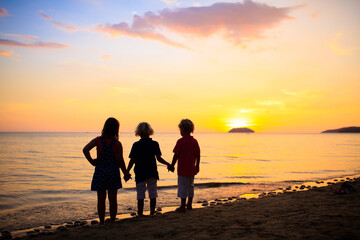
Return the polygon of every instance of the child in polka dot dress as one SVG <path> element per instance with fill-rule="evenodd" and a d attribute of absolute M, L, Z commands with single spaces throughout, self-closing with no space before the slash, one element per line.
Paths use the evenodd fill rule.
<path fill-rule="evenodd" d="M 125 182 L 132 177 L 126 169 L 125 163 L 123 157 L 123 151 L 121 143 L 118 141 L 119 123 L 115 118 L 108 118 L 105 123 L 102 131 L 102 135 L 93 139 L 84 147 L 83 152 L 86 158 L 95 168 L 91 186 L 91 191 L 97 191 L 98 203 L 98 211 L 100 224 L 104 223 L 106 203 L 105 205 L 106 193 L 108 192 L 111 222 L 115 222 L 117 211 L 117 190 L 122 188 L 119 167 L 120 167 L 124 175 Z M 90 154 L 90 150 L 95 147 L 97 147 L 97 158 L 93 159 Z"/>

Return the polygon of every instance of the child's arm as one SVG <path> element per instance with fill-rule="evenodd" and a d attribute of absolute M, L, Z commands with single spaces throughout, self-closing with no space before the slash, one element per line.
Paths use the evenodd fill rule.
<path fill-rule="evenodd" d="M 168 168 L 172 168 L 168 170 L 171 170 L 173 173 L 175 168 L 176 167 L 174 167 L 179 157 L 179 154 L 174 153 L 173 159 L 170 167 Z"/>
<path fill-rule="evenodd" d="M 156 157 L 157 161 L 158 161 L 163 164 L 167 166 L 169 168 L 171 165 L 159 155 L 156 155 Z"/>
<path fill-rule="evenodd" d="M 97 162 L 97 159 L 93 159 L 90 154 L 90 150 L 95 147 L 96 147 L 97 142 L 97 138 L 95 138 L 89 142 L 83 149 L 83 153 L 91 165 L 96 166 Z"/>
<path fill-rule="evenodd" d="M 129 173 L 132 168 L 135 162 L 134 158 L 131 158 L 127 168 L 127 170 Z"/>
<path fill-rule="evenodd" d="M 196 166 L 196 168 L 197 174 L 200 170 L 200 154 L 197 155 Z"/>
<path fill-rule="evenodd" d="M 117 143 L 116 152 L 116 158 L 118 162 L 119 166 L 122 171 L 123 172 L 125 181 L 129 180 L 131 178 L 131 174 L 127 171 L 123 157 L 123 149 L 121 144 L 120 141 L 118 145 Z"/>

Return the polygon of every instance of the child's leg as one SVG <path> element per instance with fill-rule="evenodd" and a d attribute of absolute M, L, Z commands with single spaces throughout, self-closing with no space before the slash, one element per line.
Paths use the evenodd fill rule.
<path fill-rule="evenodd" d="M 183 210 L 181 209 L 185 210 L 186 200 L 186 198 L 181 198 L 181 204 L 180 209 Z"/>
<path fill-rule="evenodd" d="M 150 201 L 150 215 L 154 215 L 155 214 L 156 202 L 156 198 L 151 198 Z"/>
<path fill-rule="evenodd" d="M 150 201 L 150 215 L 154 215 L 155 214 L 156 202 L 156 198 L 158 197 L 157 192 L 157 180 L 156 178 L 152 178 L 147 180 L 147 185 Z"/>
<path fill-rule="evenodd" d="M 142 181 L 144 182 L 136 183 L 137 196 L 138 204 L 138 215 L 141 216 L 143 215 L 144 202 L 146 187 L 146 181 Z"/>
<path fill-rule="evenodd" d="M 188 198 L 187 209 L 191 210 L 192 208 L 192 204 L 194 193 L 194 176 L 192 177 L 188 177 L 188 190 L 187 194 Z"/>
<path fill-rule="evenodd" d="M 111 222 L 115 222 L 117 211 L 117 206 L 118 208 L 117 201 L 117 190 L 109 190 L 108 193 L 110 209 L 110 212 Z"/>
<path fill-rule="evenodd" d="M 142 216 L 143 214 L 144 203 L 144 199 L 138 199 L 138 216 Z"/>
<path fill-rule="evenodd" d="M 185 210 L 187 194 L 187 184 L 186 177 L 182 176 L 178 176 L 178 197 L 181 198 L 181 204 L 179 208 L 176 210 L 180 211 L 184 211 Z"/>
<path fill-rule="evenodd" d="M 188 197 L 187 208 L 189 210 L 193 209 L 192 208 L 192 205 L 193 197 Z"/>
<path fill-rule="evenodd" d="M 105 206 L 106 195 L 106 191 L 97 191 L 98 201 L 98 212 L 100 223 L 100 224 L 104 224 L 105 213 L 105 209 L 106 205 Z"/>

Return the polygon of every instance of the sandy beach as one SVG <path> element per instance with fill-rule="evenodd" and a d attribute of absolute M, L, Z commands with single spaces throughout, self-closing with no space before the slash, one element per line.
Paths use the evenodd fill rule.
<path fill-rule="evenodd" d="M 57 232 L 30 236 L 36 239 L 126 239 L 254 239 L 360 239 L 360 179 L 355 179 L 350 183 L 357 191 L 347 193 L 340 195 L 334 193 L 343 182 L 332 184 L 326 187 L 316 188 L 306 191 L 289 192 L 274 196 L 263 197 L 258 199 L 240 200 L 188 211 L 184 213 L 172 212 L 154 216 L 137 217 L 103 225 L 85 226 Z"/>

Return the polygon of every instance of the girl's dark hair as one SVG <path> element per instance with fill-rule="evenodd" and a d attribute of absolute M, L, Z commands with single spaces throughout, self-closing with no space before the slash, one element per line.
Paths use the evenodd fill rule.
<path fill-rule="evenodd" d="M 102 137 L 107 138 L 114 138 L 118 139 L 119 137 L 119 127 L 120 125 L 117 119 L 110 117 L 105 122 L 104 126 L 102 130 Z"/>

